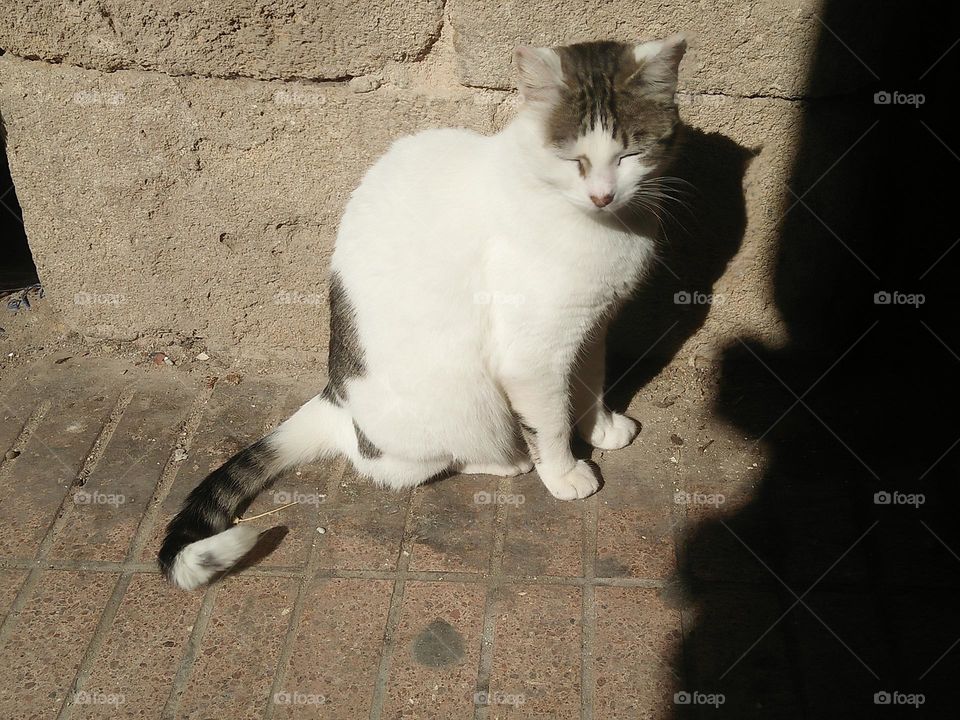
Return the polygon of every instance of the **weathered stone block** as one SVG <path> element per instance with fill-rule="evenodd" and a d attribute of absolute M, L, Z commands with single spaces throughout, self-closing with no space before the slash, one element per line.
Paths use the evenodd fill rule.
<path fill-rule="evenodd" d="M 291 83 L 173 77 L 136 71 L 109 73 L 25 61 L 7 56 L 0 58 L 0 107 L 7 130 L 9 159 L 32 250 L 48 296 L 66 322 L 85 335 L 121 338 L 166 328 L 202 336 L 215 345 L 258 354 L 263 350 L 292 359 L 324 358 L 327 338 L 325 273 L 342 207 L 364 172 L 397 136 L 428 127 L 465 126 L 488 132 L 501 99 L 494 93 L 449 92 L 441 99 L 386 85 L 373 92 L 354 93 L 344 84 Z"/>
<path fill-rule="evenodd" d="M 254 0 L 202 3 L 173 0 L 9 0 L 14 7 L 4 8 L 5 23 L 0 28 L 0 46 L 16 55 L 109 71 L 124 69 L 154 69 L 168 74 L 269 79 L 332 79 L 369 72 L 391 61 L 407 61 L 422 58 L 439 35 L 442 18 L 441 0 L 406 0 L 401 3 L 358 2 L 354 0 L 261 2 Z"/>
<path fill-rule="evenodd" d="M 690 36 L 690 49 L 681 67 L 681 88 L 690 91 L 755 96 L 801 97 L 808 93 L 807 64 L 817 47 L 818 37 L 826 31 L 821 23 L 821 0 L 786 1 L 776 0 L 745 4 L 708 0 L 700 2 L 665 3 L 642 0 L 508 0 L 499 4 L 476 0 L 452 0 L 448 3 L 461 80 L 468 85 L 498 88 L 514 87 L 510 56 L 516 45 L 552 46 L 577 41 L 609 39 L 631 42 L 685 32 Z M 823 94 L 853 87 L 873 79 L 859 59 L 838 41 L 824 44 L 819 50 L 828 53 L 835 68 L 835 87 L 816 89 Z M 846 20 L 831 20 L 832 30 L 842 37 L 845 33 Z M 877 48 L 856 48 L 861 57 L 872 58 Z M 850 22 L 863 23 L 871 20 L 850 12 Z"/>

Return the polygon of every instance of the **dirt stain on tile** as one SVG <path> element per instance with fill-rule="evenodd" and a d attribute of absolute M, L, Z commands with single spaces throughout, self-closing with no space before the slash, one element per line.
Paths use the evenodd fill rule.
<path fill-rule="evenodd" d="M 457 630 L 443 619 L 436 619 L 417 635 L 413 645 L 413 654 L 417 662 L 425 666 L 437 668 L 446 666 L 459 662 L 464 656 L 464 650 L 462 638 Z"/>
<path fill-rule="evenodd" d="M 614 557 L 604 557 L 597 560 L 595 573 L 597 577 L 627 577 L 631 575 L 631 567 Z"/>

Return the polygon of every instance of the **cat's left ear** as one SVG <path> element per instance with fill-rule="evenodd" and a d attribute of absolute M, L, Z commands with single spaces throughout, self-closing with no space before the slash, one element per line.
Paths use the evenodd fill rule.
<path fill-rule="evenodd" d="M 549 103 L 555 100 L 564 81 L 560 58 L 556 51 L 550 48 L 520 46 L 514 50 L 514 60 L 518 73 L 518 90 L 526 103 Z"/>
<path fill-rule="evenodd" d="M 639 67 L 629 79 L 629 83 L 645 84 L 647 90 L 672 102 L 677 86 L 679 65 L 687 49 L 686 35 L 676 34 L 663 39 L 641 43 L 633 47 L 633 56 Z"/>

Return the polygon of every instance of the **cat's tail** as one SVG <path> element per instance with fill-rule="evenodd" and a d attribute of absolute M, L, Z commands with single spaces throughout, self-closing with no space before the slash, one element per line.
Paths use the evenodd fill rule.
<path fill-rule="evenodd" d="M 255 528 L 234 522 L 263 490 L 267 488 L 280 473 L 292 466 L 335 454 L 355 442 L 349 414 L 321 394 L 309 401 L 271 433 L 238 453 L 204 479 L 189 495 L 180 511 L 169 524 L 158 557 L 159 566 L 169 581 L 180 588 L 190 590 L 206 583 L 216 574 L 231 567 L 255 545 L 259 534 Z"/>

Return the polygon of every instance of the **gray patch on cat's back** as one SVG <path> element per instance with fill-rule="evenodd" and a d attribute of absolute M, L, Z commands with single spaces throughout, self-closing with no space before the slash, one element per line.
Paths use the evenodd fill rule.
<path fill-rule="evenodd" d="M 338 272 L 331 272 L 329 289 L 330 319 L 330 339 L 328 357 L 328 386 L 322 393 L 325 398 L 340 406 L 346 398 L 346 384 L 351 379 L 362 376 L 366 373 L 364 353 L 356 324 L 356 312 L 346 292 Z"/>
<path fill-rule="evenodd" d="M 413 645 L 413 654 L 417 662 L 428 667 L 439 668 L 458 662 L 464 657 L 464 647 L 462 638 L 457 630 L 443 619 L 436 619 L 418 634 Z"/>
<path fill-rule="evenodd" d="M 380 458 L 383 454 L 381 450 L 364 434 L 354 419 L 353 425 L 357 441 L 358 451 L 361 457 L 368 459 L 375 459 Z"/>

